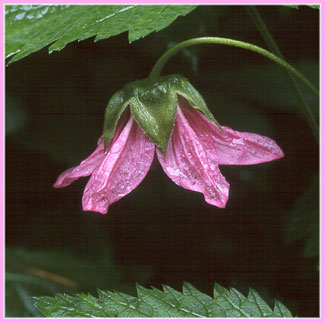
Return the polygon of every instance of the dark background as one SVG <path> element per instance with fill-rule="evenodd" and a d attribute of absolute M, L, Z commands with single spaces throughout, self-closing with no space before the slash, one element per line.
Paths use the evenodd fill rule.
<path fill-rule="evenodd" d="M 114 263 L 123 268 L 125 281 L 131 286 L 126 292 L 135 294 L 135 280 L 147 287 L 168 284 L 180 291 L 183 281 L 188 281 L 200 290 L 212 296 L 213 281 L 227 287 L 234 287 L 246 295 L 249 287 L 255 288 L 272 307 L 274 297 L 284 303 L 295 316 L 319 316 L 319 279 L 317 250 L 306 255 L 305 249 L 308 238 L 293 229 L 295 236 L 288 244 L 287 237 L 292 227 L 292 218 L 310 222 L 309 214 L 318 206 L 318 174 L 319 162 L 318 145 L 306 121 L 300 113 L 299 105 L 282 70 L 265 58 L 251 52 L 226 46 L 204 45 L 186 49 L 170 60 L 163 70 L 164 74 L 182 73 L 200 91 L 218 122 L 239 131 L 255 132 L 273 138 L 285 152 L 285 158 L 269 163 L 251 166 L 220 166 L 221 170 L 230 184 L 230 194 L 227 207 L 222 209 L 206 204 L 202 195 L 176 186 L 163 172 L 159 164 L 155 163 L 142 183 L 131 193 L 110 207 L 106 215 L 81 211 L 81 197 L 88 178 L 83 178 L 66 188 L 57 190 L 51 187 L 61 172 L 85 159 L 96 147 L 97 138 L 101 135 L 104 111 L 110 97 L 126 83 L 148 76 L 155 62 L 171 44 L 190 38 L 205 36 L 220 36 L 250 42 L 265 48 L 265 43 L 243 7 L 233 6 L 201 6 L 185 17 L 181 17 L 164 30 L 129 44 L 126 33 L 95 43 L 90 39 L 69 44 L 61 51 L 49 55 L 46 48 L 6 67 L 6 243 L 8 247 L 29 250 L 67 250 L 77 257 L 90 262 L 102 257 L 106 250 L 111 250 Z M 309 8 L 259 7 L 260 12 L 288 62 L 296 67 L 318 87 L 319 31 L 319 11 Z M 318 120 L 318 102 L 308 90 L 301 87 Z M 109 281 L 84 292 L 111 288 Z M 313 219 L 317 233 L 318 211 Z M 305 200 L 297 204 L 301 194 L 305 194 Z M 79 270 L 71 266 L 71 273 Z"/>

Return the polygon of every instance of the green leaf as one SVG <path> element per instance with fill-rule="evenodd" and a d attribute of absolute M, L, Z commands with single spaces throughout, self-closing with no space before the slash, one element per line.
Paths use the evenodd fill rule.
<path fill-rule="evenodd" d="M 156 5 L 63 5 L 5 5 L 5 28 L 6 32 L 5 37 L 6 58 L 15 55 L 9 63 L 16 61 L 52 43 L 49 49 L 49 53 L 63 49 L 69 43 L 76 40 L 80 41 L 96 35 L 95 41 L 105 39 L 127 31 L 129 32 L 129 42 L 132 42 L 153 32 L 161 30 L 169 25 L 179 16 L 184 16 L 193 10 L 197 6 Z"/>
<path fill-rule="evenodd" d="M 90 295 L 80 294 L 70 296 L 63 294 L 58 294 L 54 297 L 34 297 L 36 307 L 47 317 L 156 317 L 194 317 L 198 318 L 219 317 L 229 318 L 234 317 L 293 317 L 288 309 L 276 300 L 273 311 L 253 289 L 249 291 L 248 298 L 233 288 L 228 290 L 215 283 L 213 298 L 199 291 L 189 283 L 184 283 L 183 288 L 183 293 L 179 292 L 168 286 L 163 286 L 163 291 L 153 288 L 149 290 L 137 284 L 138 297 L 133 297 L 119 292 L 103 291 L 98 290 L 98 299 Z"/>
<path fill-rule="evenodd" d="M 79 259 L 72 254 L 66 252 L 51 250 L 32 250 L 17 248 L 6 248 L 6 267 L 5 282 L 6 288 L 5 301 L 6 307 L 6 317 L 33 317 L 42 315 L 33 304 L 32 300 L 32 296 L 51 295 L 58 293 L 71 293 L 88 291 L 95 292 L 96 290 L 95 286 L 102 286 L 102 288 L 119 288 L 126 292 L 135 294 L 135 290 L 133 282 L 136 279 L 145 282 L 149 279 L 148 270 L 144 268 L 129 268 L 126 272 L 123 267 L 115 265 L 111 256 L 108 251 L 101 255 L 101 259 L 93 258 L 90 260 L 85 258 Z"/>

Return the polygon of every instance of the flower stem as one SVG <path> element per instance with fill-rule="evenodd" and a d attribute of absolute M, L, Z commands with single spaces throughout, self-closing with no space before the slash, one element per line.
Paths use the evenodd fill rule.
<path fill-rule="evenodd" d="M 212 44 L 219 44 L 237 47 L 249 50 L 255 52 L 264 56 L 268 58 L 281 66 L 286 69 L 292 74 L 302 81 L 316 96 L 319 96 L 319 92 L 309 80 L 305 78 L 302 74 L 289 64 L 274 54 L 262 48 L 252 44 L 236 40 L 226 38 L 214 37 L 203 37 L 201 38 L 195 38 L 181 42 L 171 48 L 162 55 L 153 67 L 151 72 L 148 78 L 152 81 L 156 80 L 159 76 L 163 67 L 170 58 L 180 50 L 187 47 L 195 45 L 211 43 Z"/>
<path fill-rule="evenodd" d="M 276 42 L 272 36 L 258 10 L 255 6 L 245 6 L 246 10 L 248 14 L 251 18 L 268 46 L 274 53 L 282 59 L 284 58 Z M 286 73 L 293 90 L 297 98 L 297 100 L 301 102 L 300 106 L 303 113 L 308 122 L 311 129 L 316 139 L 319 141 L 319 129 L 318 125 L 310 108 L 304 97 L 304 96 L 299 87 L 296 80 L 290 72 L 286 69 Z"/>

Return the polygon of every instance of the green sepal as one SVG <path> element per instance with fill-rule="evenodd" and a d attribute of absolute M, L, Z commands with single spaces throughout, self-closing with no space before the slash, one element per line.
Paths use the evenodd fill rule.
<path fill-rule="evenodd" d="M 118 121 L 120 117 L 126 108 L 130 103 L 131 98 L 126 91 L 120 90 L 113 95 L 109 101 L 105 112 L 104 127 L 103 136 L 104 134 L 104 140 L 105 148 L 109 141 L 113 136 L 115 132 Z"/>
<path fill-rule="evenodd" d="M 206 103 L 201 95 L 192 85 L 186 78 L 180 75 L 169 75 L 169 83 L 173 88 L 176 93 L 180 95 L 186 99 L 192 107 L 196 109 L 201 111 L 209 120 L 213 122 L 223 131 L 220 125 L 216 120 L 213 115 L 208 108 Z"/>
<path fill-rule="evenodd" d="M 158 82 L 151 83 L 146 79 L 130 83 L 127 90 L 134 94 L 130 103 L 131 112 L 136 121 L 145 133 L 162 151 L 165 155 L 167 148 L 169 139 L 174 125 L 177 107 L 177 94 L 170 88 L 169 83 L 159 79 Z"/>
<path fill-rule="evenodd" d="M 162 151 L 165 155 L 168 146 L 168 142 L 174 126 L 178 100 L 177 96 L 179 95 L 185 98 L 193 108 L 200 110 L 207 118 L 216 124 L 222 129 L 208 108 L 204 100 L 200 94 L 190 83 L 186 78 L 180 75 L 170 75 L 161 77 L 156 82 L 149 79 L 144 79 L 126 84 L 123 89 L 115 93 L 110 100 L 106 109 L 104 127 L 104 136 L 105 148 L 109 141 L 114 135 L 118 121 L 124 110 L 129 106 L 132 115 L 144 132 Z"/>

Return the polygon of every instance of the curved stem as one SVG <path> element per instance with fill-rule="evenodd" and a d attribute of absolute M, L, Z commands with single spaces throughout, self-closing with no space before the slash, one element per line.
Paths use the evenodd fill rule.
<path fill-rule="evenodd" d="M 194 45 L 211 43 L 212 44 L 219 44 L 237 47 L 249 50 L 255 52 L 264 56 L 268 58 L 281 66 L 297 77 L 299 79 L 317 96 L 319 96 L 319 92 L 309 80 L 305 78 L 302 74 L 289 64 L 274 54 L 262 48 L 252 44 L 244 42 L 226 38 L 214 37 L 204 37 L 200 38 L 195 38 L 181 42 L 171 48 L 162 55 L 156 63 L 153 68 L 148 78 L 152 81 L 156 80 L 159 76 L 163 67 L 168 60 L 181 49 Z"/>
<path fill-rule="evenodd" d="M 254 6 L 245 6 L 246 10 L 248 14 L 251 18 L 255 24 L 269 48 L 271 50 L 278 56 L 282 59 L 284 58 L 276 42 L 269 31 L 267 26 L 259 13 L 258 9 Z M 300 105 L 302 112 L 307 120 L 312 131 L 314 135 L 319 143 L 319 128 L 311 109 L 305 99 L 303 94 L 298 85 L 296 80 L 290 72 L 287 69 L 286 72 L 289 81 L 296 96 L 298 101 L 302 104 Z"/>

